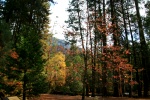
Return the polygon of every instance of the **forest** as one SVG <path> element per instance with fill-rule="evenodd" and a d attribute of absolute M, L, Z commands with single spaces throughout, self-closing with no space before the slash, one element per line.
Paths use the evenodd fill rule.
<path fill-rule="evenodd" d="M 50 9 L 52 2 L 55 6 L 56 1 L 50 0 L 0 0 L 0 92 L 4 92 L 8 96 L 16 95 L 17 96 L 22 97 L 22 100 L 27 100 L 25 98 L 37 96 L 41 94 L 48 94 L 75 95 L 81 95 L 83 100 L 88 96 L 94 97 L 99 96 L 105 97 L 109 96 L 118 97 L 143 97 L 145 98 L 150 96 L 150 29 L 150 0 L 69 0 L 68 10 L 65 10 L 69 13 L 68 18 L 65 22 L 67 26 L 63 33 L 66 39 L 61 42 L 57 39 L 53 37 L 53 33 L 50 31 L 51 25 L 50 27 L 51 19 L 48 17 L 51 16 Z"/>

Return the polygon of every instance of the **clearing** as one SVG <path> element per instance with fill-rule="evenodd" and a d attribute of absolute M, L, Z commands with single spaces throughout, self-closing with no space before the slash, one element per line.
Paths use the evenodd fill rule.
<path fill-rule="evenodd" d="M 75 96 L 61 95 L 47 94 L 41 94 L 39 97 L 27 99 L 30 100 L 81 100 L 82 97 L 79 95 Z M 100 97 L 85 97 L 85 100 L 150 100 L 150 98 L 144 98 L 146 99 L 142 98 L 135 98 L 121 97 L 104 97 L 98 96 Z"/>

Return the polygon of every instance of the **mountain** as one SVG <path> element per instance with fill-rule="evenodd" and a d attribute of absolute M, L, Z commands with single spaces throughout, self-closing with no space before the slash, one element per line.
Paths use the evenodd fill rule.
<path fill-rule="evenodd" d="M 52 44 L 55 45 L 61 46 L 67 49 L 71 47 L 70 44 L 66 43 L 66 41 L 62 39 L 60 39 L 53 37 L 52 40 Z"/>

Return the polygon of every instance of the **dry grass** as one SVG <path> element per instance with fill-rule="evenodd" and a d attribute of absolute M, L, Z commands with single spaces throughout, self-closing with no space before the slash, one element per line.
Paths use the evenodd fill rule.
<path fill-rule="evenodd" d="M 46 94 L 42 94 L 38 97 L 30 98 L 27 100 L 81 100 L 82 97 L 78 95 L 79 96 L 72 96 L 64 95 L 60 95 Z M 150 100 L 150 97 L 149 99 L 147 98 L 148 99 L 140 98 L 135 98 L 121 97 L 104 97 L 104 98 L 100 96 L 98 97 L 86 97 L 85 100 Z"/>

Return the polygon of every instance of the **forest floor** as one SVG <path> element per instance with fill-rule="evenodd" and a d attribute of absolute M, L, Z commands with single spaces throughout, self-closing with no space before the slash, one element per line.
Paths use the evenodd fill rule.
<path fill-rule="evenodd" d="M 79 95 L 75 96 L 61 95 L 46 94 L 44 94 L 40 95 L 41 96 L 34 98 L 36 97 L 28 99 L 29 100 L 81 100 L 82 97 Z M 121 97 L 104 97 L 98 96 L 96 97 L 85 97 L 85 100 L 150 100 L 150 98 L 144 98 L 146 99 L 142 98 L 135 98 Z"/>

